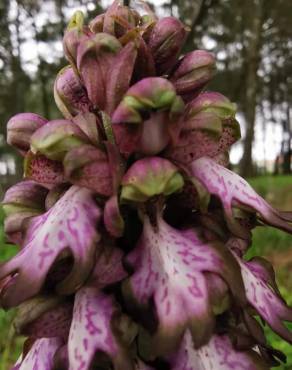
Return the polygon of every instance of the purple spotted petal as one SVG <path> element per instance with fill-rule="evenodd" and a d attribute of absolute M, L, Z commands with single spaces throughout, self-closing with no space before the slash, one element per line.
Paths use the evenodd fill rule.
<path fill-rule="evenodd" d="M 110 358 L 116 370 L 132 369 L 131 364 L 126 355 L 125 351 L 119 342 L 115 337 L 112 331 L 111 323 L 116 310 L 112 298 L 103 294 L 95 288 L 91 287 L 83 287 L 76 293 L 74 307 L 73 319 L 70 331 L 68 344 L 69 362 L 70 370 L 88 370 L 94 357 L 98 353 L 104 353 Z"/>
<path fill-rule="evenodd" d="M 260 267 L 255 261 L 245 262 L 236 257 L 240 265 L 242 277 L 244 282 L 247 298 L 249 302 L 256 310 L 259 314 L 269 325 L 274 331 L 290 343 L 292 343 L 292 332 L 290 331 L 284 326 L 283 321 L 288 321 L 292 322 L 292 308 L 287 307 L 284 301 L 279 297 L 278 292 L 274 291 L 269 282 L 263 274 L 261 265 Z"/>
<path fill-rule="evenodd" d="M 172 357 L 170 361 L 171 365 L 171 370 L 212 370 L 210 369 L 219 370 L 267 370 L 268 366 L 260 357 L 256 352 L 251 350 L 247 351 L 236 351 L 232 346 L 230 339 L 225 335 L 219 336 L 214 334 L 208 343 L 199 349 L 195 350 L 193 346 L 191 335 L 188 331 L 184 337 L 180 349 L 176 355 Z"/>
<path fill-rule="evenodd" d="M 203 92 L 186 106 L 186 110 L 183 119 L 183 123 L 179 137 L 175 145 L 171 146 L 164 155 L 183 164 L 187 164 L 198 158 L 205 156 L 211 157 L 215 160 L 224 164 L 228 164 L 228 152 L 230 148 L 240 137 L 240 128 L 238 123 L 235 118 L 236 106 L 232 103 L 226 97 L 221 94 L 212 92 Z"/>
<path fill-rule="evenodd" d="M 62 345 L 62 340 L 59 338 L 44 338 L 35 341 L 29 352 L 25 357 L 21 364 L 17 369 L 22 370 L 53 370 L 54 362 L 54 356 L 57 351 Z"/>
<path fill-rule="evenodd" d="M 157 227 L 152 227 L 147 217 L 144 221 L 144 228 L 142 236 L 135 250 L 131 252 L 127 259 L 134 269 L 134 274 L 124 286 L 124 293 L 130 297 L 134 297 L 134 302 L 139 305 L 147 306 L 148 300 L 153 297 L 159 323 L 158 331 L 154 339 L 155 347 L 159 353 L 173 349 L 186 328 L 190 328 L 196 347 L 207 342 L 212 332 L 214 321 L 212 306 L 209 295 L 208 286 L 204 272 L 218 273 L 228 285 L 233 294 L 240 303 L 245 305 L 244 289 L 238 266 L 231 254 L 222 244 L 207 244 L 201 241 L 193 230 L 182 232 L 171 227 L 159 217 L 157 223 Z"/>
<path fill-rule="evenodd" d="M 292 225 L 286 222 L 284 217 L 279 212 L 274 209 L 262 198 L 255 192 L 247 182 L 238 175 L 214 162 L 211 158 L 203 157 L 192 162 L 190 166 L 190 171 L 191 175 L 202 183 L 209 193 L 215 195 L 221 200 L 229 227 L 235 234 L 244 238 L 246 236 L 246 232 L 234 218 L 233 215 L 232 207 L 242 208 L 249 211 L 258 213 L 261 220 L 270 225 L 286 231 L 292 233 Z"/>
<path fill-rule="evenodd" d="M 96 246 L 99 236 L 96 231 L 96 224 L 101 216 L 99 208 L 95 205 L 90 191 L 73 185 L 65 194 L 51 209 L 41 216 L 35 217 L 31 223 L 30 227 L 27 232 L 26 240 L 24 242 L 24 248 L 13 258 L 0 266 L 0 280 L 12 275 L 14 276 L 12 283 L 7 286 L 1 292 L 1 305 L 8 307 L 14 306 L 35 295 L 39 292 L 44 282 L 49 271 L 60 254 L 65 251 L 69 251 L 74 259 L 74 264 L 69 274 L 57 287 L 58 291 L 67 294 L 74 292 L 85 280 L 94 264 Z"/>
<path fill-rule="evenodd" d="M 26 154 L 24 165 L 24 176 L 26 179 L 30 179 L 43 185 L 50 188 L 51 186 L 61 184 L 65 182 L 64 170 L 61 162 L 49 159 L 43 155 L 39 154 L 35 154 L 30 151 Z"/>

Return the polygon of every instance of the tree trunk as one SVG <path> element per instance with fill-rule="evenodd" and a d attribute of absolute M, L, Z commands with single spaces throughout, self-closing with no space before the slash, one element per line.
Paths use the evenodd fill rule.
<path fill-rule="evenodd" d="M 246 52 L 247 63 L 246 78 L 245 104 L 246 131 L 246 135 L 244 141 L 244 150 L 240 165 L 240 171 L 242 176 L 247 177 L 253 175 L 252 149 L 254 138 L 254 132 L 256 116 L 257 102 L 258 76 L 257 74 L 260 62 L 260 53 L 262 37 L 262 30 L 264 7 L 264 0 L 253 0 L 253 6 L 251 9 L 253 14 L 250 15 L 251 25 L 249 39 Z"/>
<path fill-rule="evenodd" d="M 284 137 L 283 150 L 283 173 L 286 174 L 291 174 L 291 165 L 292 147 L 291 149 L 292 143 L 292 138 L 291 123 L 290 118 L 291 120 L 290 113 L 290 108 L 289 104 L 287 104 L 286 113 L 286 129 L 284 133 Z"/>

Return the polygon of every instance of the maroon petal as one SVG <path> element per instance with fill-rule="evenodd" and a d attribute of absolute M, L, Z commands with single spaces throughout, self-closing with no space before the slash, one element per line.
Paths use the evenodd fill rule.
<path fill-rule="evenodd" d="M 63 302 L 57 298 L 41 296 L 23 303 L 19 306 L 16 317 L 13 322 L 18 334 L 24 335 L 34 339 L 39 338 L 49 338 L 56 337 L 63 338 L 65 342 L 68 336 L 71 322 L 73 305 L 69 302 Z"/>
<path fill-rule="evenodd" d="M 90 145 L 83 145 L 68 152 L 63 161 L 65 176 L 67 180 L 76 185 L 85 187 L 94 191 L 101 195 L 109 196 L 113 193 L 112 184 L 112 177 L 110 171 L 108 160 L 106 155 L 102 150 Z"/>
<path fill-rule="evenodd" d="M 116 57 L 114 61 L 114 68 L 111 72 L 108 79 L 107 84 L 106 90 L 107 96 L 107 106 L 106 111 L 110 114 L 113 112 L 122 99 L 124 95 L 127 91 L 129 87 L 132 76 L 137 55 L 137 47 L 134 42 L 130 42 L 122 49 Z"/>

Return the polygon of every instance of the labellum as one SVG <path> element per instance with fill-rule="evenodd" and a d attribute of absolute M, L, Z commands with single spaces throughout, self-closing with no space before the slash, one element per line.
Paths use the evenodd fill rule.
<path fill-rule="evenodd" d="M 237 107 L 220 93 L 203 91 L 215 72 L 215 57 L 202 50 L 180 55 L 188 29 L 178 20 L 172 17 L 158 19 L 144 2 L 138 1 L 128 7 L 116 0 L 104 14 L 98 15 L 87 26 L 80 11 L 74 15 L 64 35 L 64 53 L 69 63 L 56 77 L 54 94 L 61 118 L 51 122 L 31 112 L 15 115 L 7 124 L 7 141 L 24 155 L 24 180 L 7 191 L 2 204 L 6 213 L 5 230 L 8 238 L 21 248 L 16 256 L 0 265 L 0 306 L 4 308 L 20 307 L 15 322 L 17 332 L 27 337 L 23 352 L 13 369 L 78 370 L 160 370 L 266 370 L 285 357 L 269 345 L 257 316 L 284 340 L 292 344 L 292 334 L 285 326 L 284 321 L 292 321 L 292 311 L 280 296 L 272 266 L 260 256 L 247 261 L 245 254 L 251 246 L 252 230 L 259 225 L 275 227 L 292 234 L 292 216 L 276 210 L 255 192 L 247 182 L 229 169 L 228 152 L 240 136 L 240 129 L 235 117 Z"/>

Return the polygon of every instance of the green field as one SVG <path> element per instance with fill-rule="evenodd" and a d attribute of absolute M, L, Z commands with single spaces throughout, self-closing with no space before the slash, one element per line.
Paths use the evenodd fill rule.
<path fill-rule="evenodd" d="M 260 227 L 255 230 L 253 238 L 253 245 L 248 254 L 249 257 L 256 255 L 264 256 L 273 262 L 277 274 L 277 278 L 282 294 L 287 301 L 292 307 L 292 236 L 271 228 L 262 228 Z M 292 210 L 292 176 L 280 176 L 276 177 L 261 177 L 249 180 L 256 190 L 261 194 L 271 203 L 275 206 L 283 210 Z M 0 370 L 8 370 L 19 354 L 22 340 L 14 337 L 10 324 L 13 318 L 14 312 L 6 313 L 0 309 Z M 285 352 L 287 356 L 287 363 L 277 368 L 280 370 L 292 370 L 292 346 L 283 341 L 268 328 L 266 330 L 270 345 Z M 16 252 L 16 248 L 10 245 L 5 244 L 3 233 L 3 215 L 0 211 L 0 260 L 5 260 L 12 256 Z M 292 331 L 292 325 L 290 327 Z"/>

